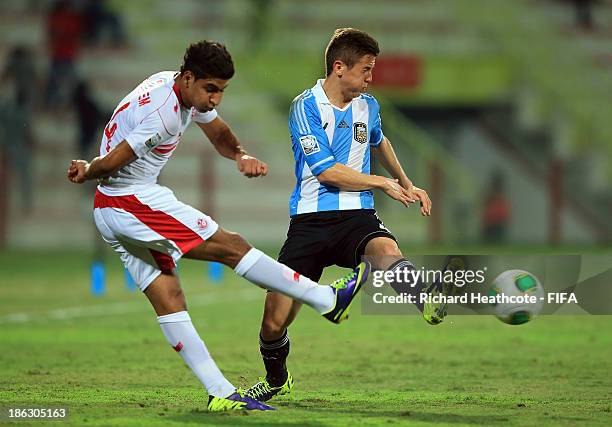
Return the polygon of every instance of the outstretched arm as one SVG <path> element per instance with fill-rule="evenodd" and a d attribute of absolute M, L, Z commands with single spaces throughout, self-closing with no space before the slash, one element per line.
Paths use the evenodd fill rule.
<path fill-rule="evenodd" d="M 399 162 L 390 142 L 385 136 L 379 146 L 373 147 L 373 151 L 380 163 L 389 174 L 398 181 L 401 186 L 409 193 L 410 197 L 413 201 L 420 201 L 422 215 L 427 216 L 431 215 L 431 201 L 426 191 L 419 188 L 413 185 L 412 181 L 408 178 Z"/>
<path fill-rule="evenodd" d="M 265 176 L 268 172 L 268 168 L 267 164 L 247 154 L 240 144 L 236 136 L 226 122 L 219 117 L 207 123 L 197 123 L 207 137 L 211 142 L 219 154 L 229 159 L 235 160 L 239 171 L 248 177 Z"/>
<path fill-rule="evenodd" d="M 398 183 L 397 179 L 391 179 L 381 176 L 360 173 L 349 167 L 340 163 L 335 164 L 317 175 L 317 179 L 322 183 L 334 186 L 345 191 L 362 191 L 366 190 L 379 189 L 383 191 L 390 197 L 398 201 L 407 206 L 414 201 L 409 192 Z"/>
<path fill-rule="evenodd" d="M 83 160 L 72 160 L 67 173 L 68 178 L 71 182 L 80 184 L 86 181 L 110 176 L 126 165 L 134 161 L 137 157 L 132 148 L 125 140 L 120 143 L 115 148 L 105 155 L 96 157 L 90 162 Z"/>

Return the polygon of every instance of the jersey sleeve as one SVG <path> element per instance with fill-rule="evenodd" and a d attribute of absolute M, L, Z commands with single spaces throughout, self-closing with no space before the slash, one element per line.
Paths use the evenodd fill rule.
<path fill-rule="evenodd" d="M 157 109 L 144 118 L 132 131 L 125 139 L 131 147 L 136 155 L 140 158 L 144 156 L 157 146 L 161 145 L 173 137 L 178 134 L 178 119 Z"/>
<path fill-rule="evenodd" d="M 381 125 L 380 108 L 377 102 L 375 102 L 375 108 L 370 134 L 370 146 L 375 147 L 379 146 L 382 141 L 384 136 Z"/>
<path fill-rule="evenodd" d="M 194 109 L 195 113 L 192 118 L 192 121 L 205 124 L 210 122 L 214 120 L 218 115 L 217 111 L 214 108 L 213 110 L 203 113 L 200 112 Z"/>
<path fill-rule="evenodd" d="M 303 152 L 305 160 L 313 174 L 316 176 L 328 169 L 337 163 L 328 140 L 327 134 L 323 128 L 321 118 L 318 109 L 314 103 L 299 97 L 292 104 L 289 116 L 289 129 L 291 134 L 292 142 Z"/>

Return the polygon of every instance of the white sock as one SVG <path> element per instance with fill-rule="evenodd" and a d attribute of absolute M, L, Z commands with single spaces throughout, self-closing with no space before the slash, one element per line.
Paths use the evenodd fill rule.
<path fill-rule="evenodd" d="M 257 285 L 270 290 L 279 292 L 310 306 L 320 313 L 324 313 L 330 310 L 335 305 L 335 294 L 329 286 L 321 286 L 268 256 L 253 247 L 240 261 L 235 269 L 236 273 Z"/>
<path fill-rule="evenodd" d="M 210 396 L 226 397 L 233 393 L 236 389 L 223 375 L 210 355 L 204 343 L 199 336 L 192 323 L 189 315 L 187 311 L 183 311 L 157 317 L 160 326 L 166 338 L 175 351 L 177 351 L 202 383 Z"/>

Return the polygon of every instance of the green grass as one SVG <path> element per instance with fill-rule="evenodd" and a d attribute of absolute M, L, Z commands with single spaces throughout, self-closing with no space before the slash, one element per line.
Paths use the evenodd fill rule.
<path fill-rule="evenodd" d="M 274 401 L 279 411 L 259 414 L 209 414 L 204 411 L 206 396 L 193 375 L 166 342 L 143 295 L 124 291 L 119 260 L 109 256 L 108 295 L 98 299 L 88 294 L 88 257 L 75 253 L 0 253 L 0 407 L 68 406 L 70 417 L 64 422 L 25 421 L 14 425 L 168 426 L 181 425 L 391 425 L 407 423 L 414 425 L 611 425 L 612 316 L 544 316 L 524 326 L 512 327 L 486 316 L 457 316 L 437 327 L 431 327 L 415 316 L 363 316 L 356 308 L 351 319 L 338 327 L 322 320 L 305 308 L 291 330 L 292 348 L 289 364 L 296 381 L 295 396 Z M 264 292 L 229 274 L 221 287 L 207 283 L 202 264 L 183 261 L 181 271 L 192 319 L 224 373 L 237 385 L 250 386 L 263 372 L 258 352 L 257 339 Z M 25 313 L 20 322 L 8 319 L 8 314 Z M 57 311 L 76 307 L 87 308 L 79 311 Z"/>

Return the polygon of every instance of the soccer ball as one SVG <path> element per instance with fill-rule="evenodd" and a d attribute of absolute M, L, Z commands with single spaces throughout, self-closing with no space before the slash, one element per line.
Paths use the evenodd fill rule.
<path fill-rule="evenodd" d="M 507 270 L 497 276 L 491 285 L 488 292 L 489 297 L 495 297 L 506 296 L 511 297 L 512 301 L 492 302 L 494 312 L 498 319 L 505 323 L 513 325 L 523 324 L 529 321 L 541 311 L 543 304 L 544 290 L 539 280 L 532 274 L 523 270 Z M 525 301 L 529 296 L 536 297 L 536 302 L 531 302 Z"/>

